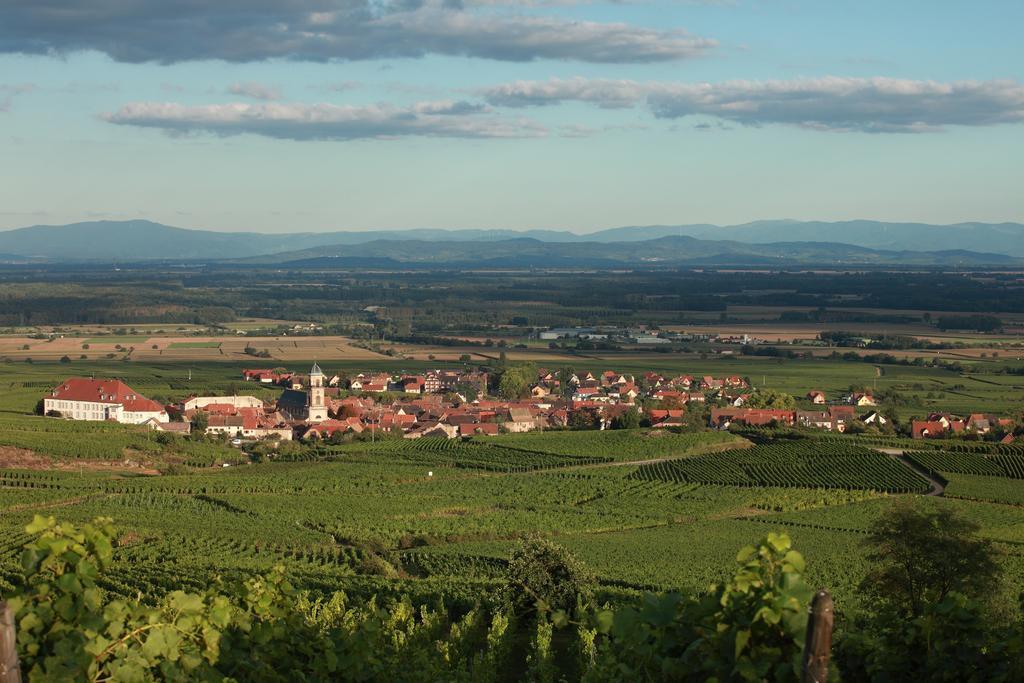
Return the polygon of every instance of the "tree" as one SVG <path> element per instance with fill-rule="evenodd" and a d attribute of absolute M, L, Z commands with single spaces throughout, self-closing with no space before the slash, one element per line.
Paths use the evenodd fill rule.
<path fill-rule="evenodd" d="M 635 407 L 630 407 L 627 411 L 613 420 L 612 427 L 615 429 L 635 429 L 640 427 L 640 415 L 638 411 Z"/>
<path fill-rule="evenodd" d="M 906 616 L 920 617 L 928 606 L 942 602 L 954 591 L 972 597 L 982 596 L 996 585 L 1000 571 L 991 542 L 973 536 L 981 527 L 946 507 L 930 510 L 920 510 L 907 503 L 898 503 L 882 515 L 871 528 L 864 544 L 871 550 L 867 558 L 873 565 L 861 585 L 861 590 Z"/>
<path fill-rule="evenodd" d="M 200 434 L 204 433 L 208 425 L 208 417 L 205 412 L 197 411 L 191 419 L 191 432 Z"/>
<path fill-rule="evenodd" d="M 746 403 L 745 407 L 754 408 L 785 410 L 792 410 L 796 408 L 796 404 L 795 399 L 791 395 L 772 389 L 763 389 L 752 394 Z"/>
<path fill-rule="evenodd" d="M 600 418 L 594 409 L 581 408 L 572 411 L 569 416 L 568 425 L 571 430 L 584 430 L 597 429 L 600 425 Z"/>
<path fill-rule="evenodd" d="M 528 392 L 530 384 L 536 374 L 535 369 L 530 365 L 519 365 L 506 368 L 502 374 L 498 386 L 498 390 L 499 394 L 502 398 L 509 399 L 519 398 Z"/>
<path fill-rule="evenodd" d="M 556 375 L 560 383 L 559 387 L 562 395 L 565 397 L 571 396 L 575 389 L 575 387 L 570 381 L 572 377 L 576 374 L 575 368 L 571 366 L 565 366 L 557 371 Z"/>
<path fill-rule="evenodd" d="M 454 387 L 455 391 L 469 402 L 475 401 L 479 394 L 478 386 L 470 382 L 459 382 Z"/>
<path fill-rule="evenodd" d="M 67 355 L 65 355 L 61 357 L 59 362 L 63 364 L 67 364 L 71 363 L 71 358 Z"/>
<path fill-rule="evenodd" d="M 523 541 L 512 553 L 506 573 L 505 595 L 515 614 L 520 615 L 535 614 L 537 610 L 546 611 L 563 610 L 571 613 L 576 607 L 579 600 L 590 599 L 595 583 L 594 578 L 569 550 L 538 536 Z"/>

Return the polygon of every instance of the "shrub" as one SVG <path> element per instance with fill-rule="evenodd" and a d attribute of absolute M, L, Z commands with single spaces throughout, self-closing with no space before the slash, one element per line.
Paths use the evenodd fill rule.
<path fill-rule="evenodd" d="M 546 539 L 535 537 L 525 541 L 512 553 L 506 574 L 505 597 L 514 614 L 524 615 L 536 612 L 559 611 L 569 612 L 575 610 L 580 600 L 589 600 L 594 587 L 594 578 L 570 552 Z"/>

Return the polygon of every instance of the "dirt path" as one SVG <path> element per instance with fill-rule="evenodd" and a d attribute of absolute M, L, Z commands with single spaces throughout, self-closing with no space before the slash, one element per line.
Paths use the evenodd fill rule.
<path fill-rule="evenodd" d="M 913 472 L 917 475 L 928 481 L 930 488 L 928 492 L 923 495 L 934 496 L 944 496 L 945 488 L 947 483 L 914 463 L 910 459 L 906 457 L 904 449 L 879 447 L 873 449 L 879 452 L 884 453 L 892 459 Z"/>

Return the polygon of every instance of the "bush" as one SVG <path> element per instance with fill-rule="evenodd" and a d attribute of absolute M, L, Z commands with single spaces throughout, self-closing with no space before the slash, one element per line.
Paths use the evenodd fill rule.
<path fill-rule="evenodd" d="M 626 608 L 612 614 L 606 611 L 597 615 L 597 625 L 609 624 L 610 641 L 588 679 L 592 681 L 689 681 L 703 680 L 798 681 L 807 620 L 807 606 L 813 591 L 803 582 L 804 560 L 790 545 L 790 539 L 784 534 L 769 533 L 760 546 L 743 548 L 737 557 L 739 567 L 730 582 L 712 587 L 708 594 L 698 599 L 676 594 L 661 596 L 648 595 L 640 608 Z"/>
<path fill-rule="evenodd" d="M 535 537 L 525 541 L 512 553 L 506 574 L 505 597 L 514 614 L 520 615 L 559 610 L 566 612 L 574 611 L 581 600 L 585 601 L 590 598 L 595 584 L 594 578 L 570 552 L 546 539 Z"/>

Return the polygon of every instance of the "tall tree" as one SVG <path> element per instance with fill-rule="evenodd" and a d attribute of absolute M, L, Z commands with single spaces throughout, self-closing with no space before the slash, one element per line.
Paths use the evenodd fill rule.
<path fill-rule="evenodd" d="M 865 542 L 870 551 L 867 558 L 873 565 L 861 585 L 861 590 L 907 616 L 920 617 L 928 605 L 941 602 L 952 592 L 962 593 L 970 597 L 984 596 L 996 586 L 1000 572 L 991 543 L 974 535 L 981 528 L 975 523 L 960 516 L 951 507 L 943 506 L 933 509 L 918 509 L 907 501 L 894 505 L 874 523 Z"/>

